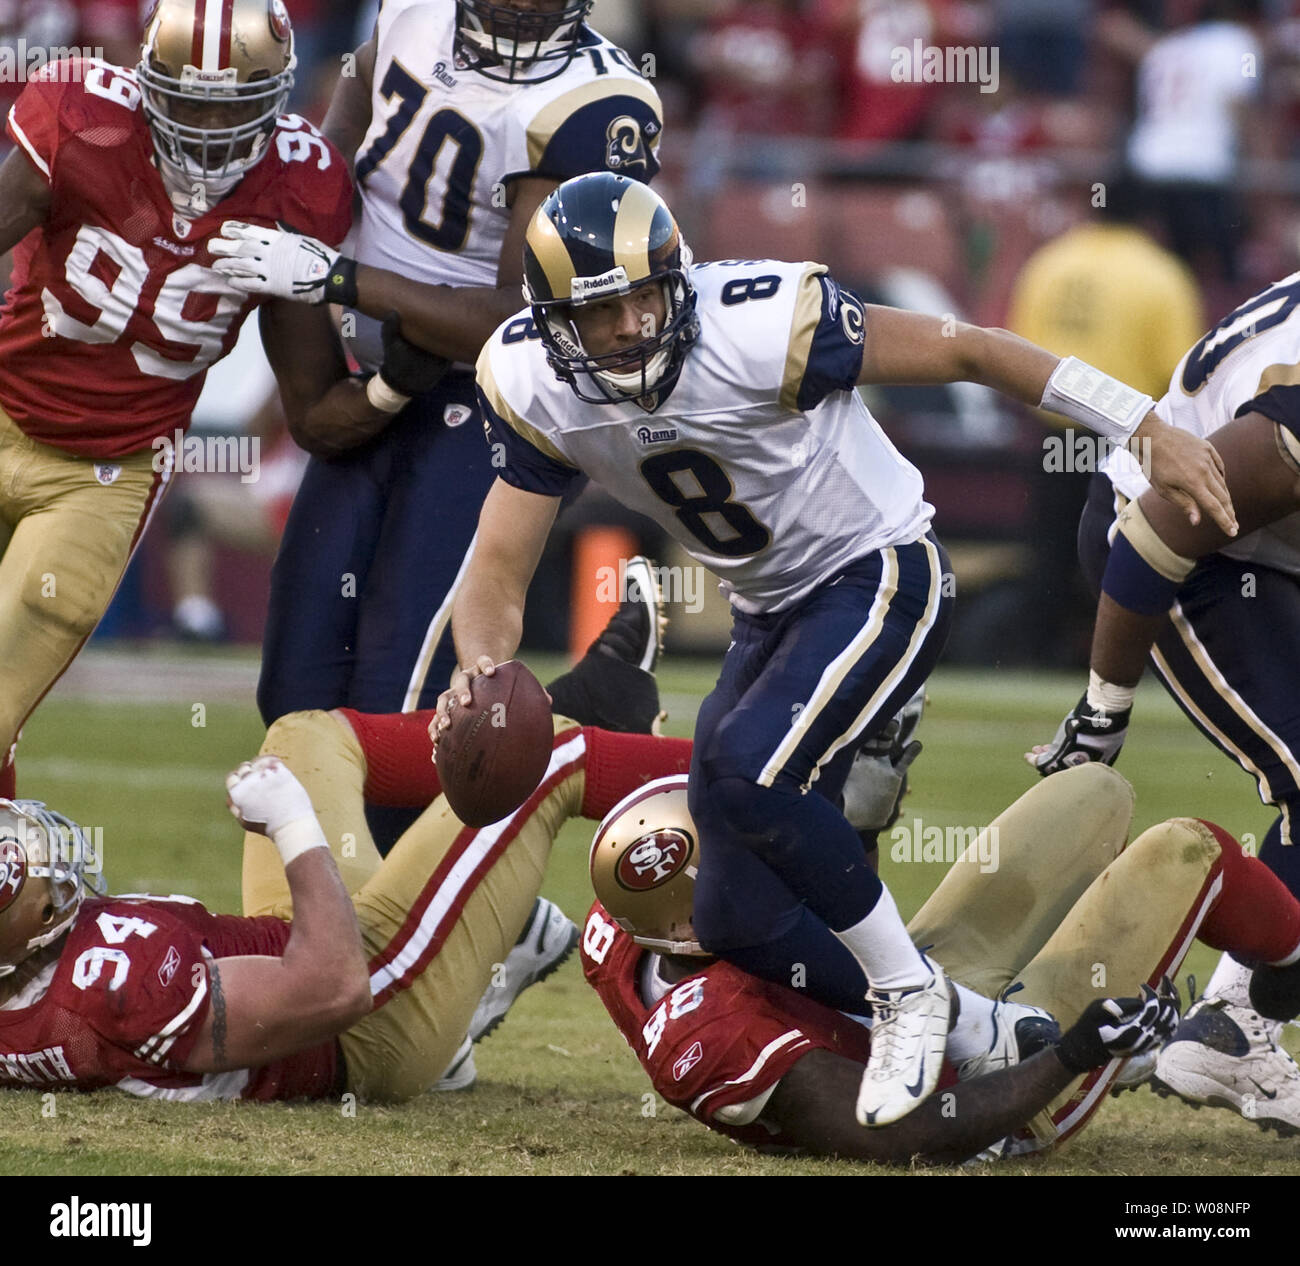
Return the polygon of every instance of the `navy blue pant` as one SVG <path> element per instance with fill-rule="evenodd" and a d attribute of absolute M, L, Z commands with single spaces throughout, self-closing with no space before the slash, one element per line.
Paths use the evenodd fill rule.
<path fill-rule="evenodd" d="M 452 373 L 437 388 L 408 405 L 378 438 L 354 453 L 332 461 L 312 458 L 292 508 L 275 565 L 257 699 L 266 724 L 291 711 L 346 706 L 373 713 L 431 707 L 448 683 L 456 661 L 449 632 L 448 597 L 474 536 L 481 506 L 494 476 L 474 395 L 472 373 Z M 448 624 L 435 652 L 430 631 L 441 617 Z"/>
<path fill-rule="evenodd" d="M 1270 568 L 1213 554 L 1199 562 L 1179 592 L 1168 621 L 1152 650 L 1152 663 L 1162 684 L 1199 731 L 1256 779 L 1262 802 L 1276 805 L 1282 814 L 1260 849 L 1260 857 L 1300 898 L 1300 848 L 1289 847 L 1300 828 L 1300 640 L 1300 580 Z M 1081 564 L 1094 590 L 1098 592 L 1109 552 L 1108 533 L 1116 514 L 1112 485 L 1104 475 L 1096 475 L 1080 522 L 1079 547 Z"/>
<path fill-rule="evenodd" d="M 690 808 L 701 836 L 701 861 L 694 894 L 694 927 L 703 945 L 756 974 L 786 985 L 801 984 L 818 1000 L 846 1009 L 861 1009 L 866 984 L 857 962 L 831 933 L 858 923 L 874 906 L 882 890 L 858 836 L 836 807 L 856 746 L 886 725 L 932 671 L 946 640 L 951 613 L 951 578 L 945 553 L 932 538 L 869 555 L 788 611 L 766 616 L 735 615 L 733 638 L 719 681 L 698 714 L 690 781 Z"/>

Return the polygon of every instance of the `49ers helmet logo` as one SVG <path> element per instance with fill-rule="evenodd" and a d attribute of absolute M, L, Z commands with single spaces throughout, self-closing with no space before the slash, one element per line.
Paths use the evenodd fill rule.
<path fill-rule="evenodd" d="M 26 861 L 24 849 L 11 837 L 0 840 L 0 911 L 4 910 L 17 898 L 23 887 L 26 877 Z"/>
<path fill-rule="evenodd" d="M 661 885 L 681 871 L 693 854 L 695 841 L 686 833 L 676 829 L 662 829 L 641 837 L 626 848 L 615 865 L 615 876 L 620 886 L 630 891 L 645 891 Z"/>
<path fill-rule="evenodd" d="M 279 42 L 283 43 L 289 39 L 291 27 L 287 10 L 282 0 L 270 0 L 268 11 L 269 24 L 273 35 Z"/>

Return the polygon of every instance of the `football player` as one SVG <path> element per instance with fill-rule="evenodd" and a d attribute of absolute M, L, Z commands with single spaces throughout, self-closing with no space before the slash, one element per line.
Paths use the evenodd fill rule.
<path fill-rule="evenodd" d="M 244 917 L 212 914 L 190 897 L 99 897 L 86 890 L 87 845 L 81 829 L 34 801 L 0 801 L 0 1084 L 49 1090 L 115 1087 L 138 1095 L 169 1100 L 322 1098 L 350 1093 L 369 1100 L 401 1101 L 440 1083 L 449 1090 L 466 1083 L 468 1038 L 489 1031 L 521 988 L 554 967 L 571 950 L 576 930 L 549 902 L 533 907 L 553 838 L 570 816 L 599 817 L 644 779 L 686 769 L 687 741 L 608 733 L 559 718 L 546 779 L 522 807 L 502 821 L 477 831 L 459 824 L 441 796 L 427 736 L 431 714 L 378 716 L 343 711 L 293 714 L 270 727 L 262 754 L 226 779 L 231 809 L 248 830 L 244 855 Z M 425 810 L 384 860 L 375 849 L 363 817 L 365 800 Z M 506 968 L 503 988 L 488 987 L 501 963 Z"/>
<path fill-rule="evenodd" d="M 1156 411 L 1163 420 L 1191 434 L 1208 437 L 1222 456 L 1244 535 L 1234 541 L 1208 521 L 1194 527 L 1168 511 L 1135 463 L 1116 453 L 1095 477 L 1079 532 L 1081 562 L 1100 595 L 1088 690 L 1049 744 L 1036 747 L 1027 756 L 1043 775 L 1088 759 L 1114 763 L 1126 737 L 1134 694 L 1148 654 L 1162 684 L 1200 731 L 1256 780 L 1261 800 L 1279 809 L 1258 853 L 1294 894 L 1300 894 L 1300 851 L 1296 835 L 1300 793 L 1300 717 L 1294 704 L 1300 685 L 1293 651 L 1300 623 L 1300 396 L 1293 366 L 1300 360 L 1300 273 L 1264 289 L 1218 323 L 1182 358 Z M 1261 1097 L 1260 1118 L 1300 1127 L 1300 1069 L 1280 1044 L 1281 1028 L 1252 1007 L 1250 966 L 1225 954 L 1176 1038 L 1159 1057 L 1157 1089 L 1170 1088 L 1192 1102 L 1240 1107 Z"/>
<path fill-rule="evenodd" d="M 138 67 L 129 69 L 86 58 L 50 64 L 28 84 L 7 117 L 14 147 L 0 169 L 0 254 L 15 246 L 15 271 L 0 323 L 0 795 L 14 793 L 12 749 L 22 724 L 94 629 L 174 472 L 177 433 L 185 429 L 208 367 L 232 348 L 242 321 L 258 303 L 216 271 L 206 242 L 230 215 L 254 223 L 288 222 L 337 243 L 351 223 L 351 183 L 343 158 L 305 119 L 283 112 L 293 81 L 293 37 L 281 0 L 158 0 L 146 29 Z M 273 301 L 262 308 L 263 337 L 295 421 L 327 394 L 364 397 L 364 386 L 346 381 L 346 364 L 325 312 Z"/>
<path fill-rule="evenodd" d="M 715 1131 L 752 1146 L 905 1164 L 914 1156 L 936 1164 L 1017 1155 L 1061 1143 L 1083 1128 L 1131 1057 L 1152 1050 L 1177 1024 L 1177 996 L 1168 983 L 1194 938 L 1291 965 L 1269 969 L 1279 1019 L 1300 1009 L 1300 906 L 1272 874 L 1217 825 L 1180 817 L 1153 827 L 1124 849 L 1134 798 L 1127 782 L 1103 766 L 1087 766 L 1039 784 L 1004 812 L 953 866 L 908 928 L 955 980 L 956 1021 L 948 1039 L 940 1091 L 908 1116 L 882 1129 L 861 1130 L 853 1108 L 874 1035 L 852 1018 L 818 1004 L 798 988 L 772 984 L 704 953 L 693 921 L 694 874 L 708 854 L 687 809 L 686 779 L 677 775 L 640 788 L 612 811 L 593 840 L 590 864 L 596 895 L 581 940 L 584 972 L 661 1096 Z M 976 865 L 990 839 L 997 842 L 997 867 Z M 1004 1001 L 1009 993 L 1047 1010 Z"/>
<path fill-rule="evenodd" d="M 936 1085 L 949 1015 L 948 984 L 908 938 L 897 911 L 836 804 L 855 746 L 885 726 L 931 671 L 946 636 L 953 592 L 944 553 L 932 533 L 920 475 L 891 445 L 854 390 L 859 383 L 975 380 L 1076 417 L 1106 434 L 1150 438 L 1157 481 L 1199 518 L 1191 493 L 1230 530 L 1231 511 L 1208 446 L 1157 421 L 1146 398 L 1079 362 L 1062 360 L 1009 334 L 863 304 L 816 265 L 748 260 L 693 265 L 669 210 L 654 192 L 623 177 L 600 172 L 567 182 L 539 207 L 525 239 L 525 286 L 532 307 L 499 327 L 477 362 L 480 399 L 499 471 L 480 518 L 477 545 L 455 606 L 454 631 L 461 666 L 439 703 L 439 727 L 449 724 L 449 706 L 468 701 L 469 678 L 510 657 L 519 641 L 524 595 L 562 496 L 583 473 L 659 524 L 721 578 L 734 610 L 733 639 L 718 685 L 700 709 L 690 805 L 707 843 L 695 903 L 700 943 L 756 976 L 782 983 L 802 969 L 817 1000 L 852 1011 L 868 998 L 893 1037 L 875 1043 L 858 1107 L 863 1124 L 886 1124 L 914 1108 Z"/>
<path fill-rule="evenodd" d="M 364 367 L 379 367 L 381 319 L 396 312 L 404 335 L 457 364 L 434 391 L 418 396 L 378 375 L 354 414 L 305 438 L 315 456 L 296 499 L 276 563 L 258 694 L 266 723 L 291 710 L 345 705 L 376 711 L 430 707 L 454 668 L 454 649 L 445 634 L 454 586 L 465 564 L 484 497 L 495 473 L 482 443 L 471 367 L 492 330 L 518 308 L 524 231 L 537 205 L 567 176 L 610 169 L 645 182 L 657 173 L 661 123 L 658 96 L 627 54 L 585 24 L 592 0 L 457 0 L 456 4 L 388 0 L 380 10 L 375 36 L 356 52 L 356 77 L 341 77 L 324 129 L 354 161 L 361 208 L 358 230 L 346 257 L 301 237 L 230 224 L 212 250 L 227 253 L 217 267 L 248 293 L 347 305 L 357 333 L 350 346 Z"/>

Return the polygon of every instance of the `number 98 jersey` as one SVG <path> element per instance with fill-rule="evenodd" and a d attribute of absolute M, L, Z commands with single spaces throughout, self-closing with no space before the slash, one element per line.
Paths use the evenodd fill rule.
<path fill-rule="evenodd" d="M 528 492 L 559 496 L 580 472 L 589 475 L 623 503 L 658 522 L 722 581 L 733 605 L 748 614 L 782 611 L 874 550 L 915 541 L 926 531 L 932 515 L 919 472 L 896 451 L 855 390 L 869 329 L 859 297 L 833 283 L 822 264 L 752 260 L 695 264 L 689 270 L 701 330 L 668 397 L 650 414 L 634 402 L 586 404 L 550 368 L 532 319 L 526 312 L 499 327 L 480 354 L 476 377 L 490 443 L 500 447 L 493 460 L 502 479 Z"/>
<path fill-rule="evenodd" d="M 362 215 L 352 252 L 358 260 L 428 284 L 496 287 L 499 259 L 510 216 L 506 188 L 513 178 L 538 175 L 558 182 L 589 171 L 610 170 L 647 183 L 657 172 L 662 119 L 658 94 L 624 51 L 584 26 L 577 55 L 558 76 L 533 84 L 499 82 L 456 65 L 453 54 L 455 4 L 386 0 L 378 19 L 370 127 L 356 155 L 355 174 L 362 197 Z M 382 357 L 377 323 L 358 314 L 357 355 L 363 364 L 376 367 Z"/>
<path fill-rule="evenodd" d="M 8 115 L 7 132 L 50 186 L 47 221 L 15 247 L 12 286 L 0 318 L 0 404 L 32 439 L 90 458 L 116 458 L 149 447 L 153 439 L 187 426 L 208 367 L 230 350 L 253 303 L 213 269 L 207 244 L 227 218 L 269 226 L 280 223 L 335 245 L 343 240 L 351 221 L 351 182 L 341 155 L 308 122 L 295 114 L 280 117 L 264 158 L 222 199 L 188 218 L 175 212 L 159 175 L 134 73 L 92 58 L 53 63 L 28 84 Z"/>

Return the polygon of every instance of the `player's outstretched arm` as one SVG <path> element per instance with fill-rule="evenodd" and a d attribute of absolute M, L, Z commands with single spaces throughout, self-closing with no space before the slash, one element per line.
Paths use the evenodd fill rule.
<path fill-rule="evenodd" d="M 328 1040 L 364 1017 L 372 1007 L 368 975 L 353 906 L 322 834 L 306 791 L 278 757 L 262 756 L 241 766 L 226 781 L 232 810 L 245 828 L 269 835 L 283 857 L 294 911 L 289 941 L 280 957 L 252 956 L 221 958 L 209 965 L 209 1009 L 184 1069 L 200 1073 L 262 1065 Z"/>
<path fill-rule="evenodd" d="M 810 1051 L 782 1078 L 759 1119 L 774 1125 L 808 1152 L 905 1165 L 913 1156 L 934 1164 L 960 1163 L 1020 1129 L 1055 1099 L 1074 1079 L 1119 1057 L 1129 1057 L 1151 1050 L 1171 1037 L 1179 1020 L 1178 994 L 1167 977 L 1156 992 L 1143 984 L 1140 997 L 1095 1000 L 1057 1045 L 1012 1067 L 938 1091 L 899 1122 L 869 1131 L 857 1125 L 854 1115 L 863 1064 L 825 1050 Z"/>
<path fill-rule="evenodd" d="M 1133 696 L 1152 646 L 1163 628 L 1176 594 L 1197 560 L 1225 545 L 1230 538 L 1216 522 L 1190 523 L 1168 500 L 1149 492 L 1124 510 L 1103 578 L 1091 650 L 1089 691 L 1061 725 L 1052 743 L 1035 746 L 1025 757 L 1044 776 L 1089 759 L 1113 763 L 1123 742 Z M 1222 459 L 1228 491 L 1241 510 L 1241 528 L 1246 534 L 1300 510 L 1300 470 L 1281 454 L 1278 424 L 1258 413 L 1249 413 L 1229 423 L 1208 438 Z"/>
<path fill-rule="evenodd" d="M 440 696 L 431 732 L 433 738 L 450 724 L 450 710 L 454 703 L 468 705 L 471 701 L 469 683 L 474 675 L 492 672 L 494 665 L 510 659 L 520 645 L 526 594 L 560 504 L 560 498 L 523 491 L 498 478 L 490 489 L 481 512 L 471 560 L 453 607 L 452 626 L 459 666 L 448 689 Z"/>
<path fill-rule="evenodd" d="M 1057 412 L 1110 439 L 1149 445 L 1151 483 L 1162 495 L 1178 504 L 1192 525 L 1199 524 L 1203 511 L 1229 536 L 1237 533 L 1236 518 L 1218 454 L 1205 440 L 1164 424 L 1150 409 L 1152 400 L 1073 358 L 1062 359 L 1012 333 L 880 306 L 867 306 L 866 335 L 859 385 L 973 381 L 989 386 L 1025 404 Z"/>
<path fill-rule="evenodd" d="M 335 303 L 359 310 L 380 320 L 396 315 L 403 335 L 419 348 L 454 361 L 474 362 L 494 330 L 521 309 L 522 245 L 529 218 L 556 182 L 531 176 L 511 182 L 504 193 L 512 214 L 498 263 L 497 287 L 456 287 L 428 284 L 387 270 L 358 263 L 321 241 L 287 230 L 232 221 L 223 222 L 220 235 L 208 240 L 216 269 L 236 288 L 246 294 L 312 305 Z"/>
<path fill-rule="evenodd" d="M 21 147 L 15 147 L 0 166 L 0 255 L 6 254 L 33 229 L 39 227 L 47 217 L 51 195 L 49 183 Z"/>

